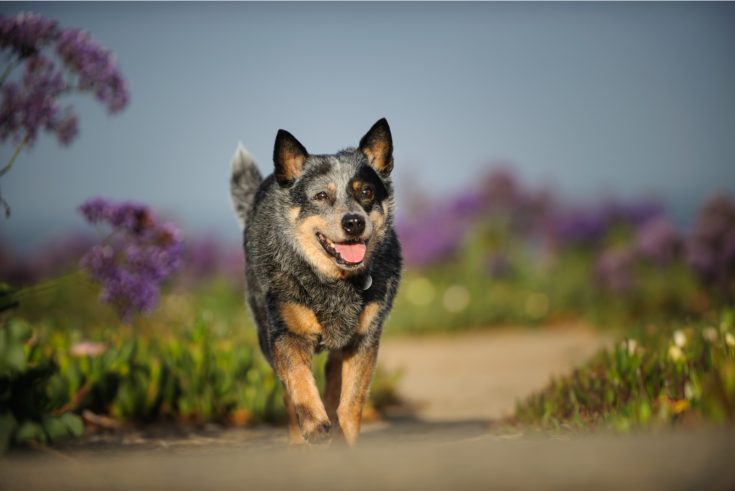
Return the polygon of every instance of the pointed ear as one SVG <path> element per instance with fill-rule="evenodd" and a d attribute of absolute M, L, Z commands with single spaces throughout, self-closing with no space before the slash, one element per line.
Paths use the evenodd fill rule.
<path fill-rule="evenodd" d="M 367 157 L 371 166 L 380 173 L 387 176 L 392 171 L 393 165 L 393 146 L 391 132 L 387 120 L 384 117 L 374 124 L 368 132 L 364 135 L 360 141 L 359 148 Z"/>
<path fill-rule="evenodd" d="M 279 128 L 276 138 L 273 157 L 275 168 L 275 177 L 279 184 L 283 186 L 291 183 L 302 173 L 305 161 L 308 156 L 308 153 L 304 146 L 289 132 Z"/>

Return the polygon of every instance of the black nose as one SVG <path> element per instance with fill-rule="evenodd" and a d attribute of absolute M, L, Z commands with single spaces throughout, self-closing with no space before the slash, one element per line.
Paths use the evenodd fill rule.
<path fill-rule="evenodd" d="M 348 235 L 356 236 L 361 235 L 365 228 L 365 221 L 363 217 L 359 215 L 353 214 L 347 214 L 342 219 L 342 226 L 345 231 Z"/>

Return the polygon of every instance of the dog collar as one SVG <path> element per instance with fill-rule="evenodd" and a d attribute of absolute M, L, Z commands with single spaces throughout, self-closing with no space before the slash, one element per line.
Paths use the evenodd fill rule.
<path fill-rule="evenodd" d="M 372 285 L 372 277 L 370 273 L 367 273 L 362 279 L 363 281 L 361 287 L 363 291 L 365 291 L 369 289 Z"/>

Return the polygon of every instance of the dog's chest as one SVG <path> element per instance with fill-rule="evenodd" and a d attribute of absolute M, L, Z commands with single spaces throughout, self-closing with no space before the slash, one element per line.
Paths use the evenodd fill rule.
<path fill-rule="evenodd" d="M 318 349 L 334 350 L 342 348 L 351 342 L 357 333 L 360 316 L 364 309 L 365 303 L 360 293 L 349 291 L 333 291 L 329 298 L 321 298 L 319 302 L 315 302 L 314 312 L 322 328 L 322 333 L 318 342 Z"/>

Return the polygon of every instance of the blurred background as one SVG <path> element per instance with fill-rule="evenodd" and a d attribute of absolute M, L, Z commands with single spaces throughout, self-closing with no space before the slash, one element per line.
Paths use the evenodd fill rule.
<path fill-rule="evenodd" d="M 91 196 L 142 202 L 181 230 L 182 258 L 178 271 L 165 283 L 158 308 L 151 316 L 118 320 L 113 309 L 94 301 L 100 290 L 75 283 L 42 295 L 29 295 L 12 315 L 21 340 L 32 331 L 35 348 L 24 347 L 30 366 L 45 359 L 57 360 L 63 376 L 55 386 L 57 406 L 138 421 L 161 418 L 246 423 L 281 418 L 279 387 L 256 351 L 251 326 L 243 313 L 241 236 L 229 203 L 229 161 L 239 141 L 252 152 L 264 174 L 270 173 L 273 140 L 279 127 L 289 130 L 313 153 L 329 153 L 356 143 L 378 118 L 387 117 L 394 137 L 398 204 L 397 228 L 404 251 L 406 272 L 387 333 L 416 333 L 504 326 L 551 326 L 581 323 L 619 329 L 639 341 L 623 344 L 603 368 L 636 388 L 618 399 L 601 396 L 599 409 L 578 411 L 590 386 L 584 385 L 570 407 L 561 394 L 555 404 L 528 406 L 528 418 L 577 418 L 584 425 L 613 410 L 644 424 L 656 413 L 665 421 L 688 411 L 732 420 L 735 382 L 731 312 L 735 273 L 735 5 L 728 3 L 2 3 L 0 13 L 8 17 L 30 9 L 67 26 L 90 30 L 93 40 L 113 52 L 131 97 L 125 109 L 111 116 L 92 97 L 68 96 L 79 117 L 79 136 L 66 148 L 47 134 L 19 156 L 14 168 L 2 180 L 2 194 L 13 214 L 0 220 L 0 280 L 15 288 L 38 284 L 74 269 L 97 240 L 77 207 Z M 395 375 L 379 372 L 373 392 L 375 408 L 395 400 Z M 644 336 L 658 336 L 646 350 L 658 361 L 646 366 L 638 349 Z M 643 364 L 651 370 L 650 387 L 637 384 Z M 726 387 L 714 399 L 705 397 L 708 385 Z M 0 149 L 6 161 L 16 146 L 7 140 Z M 682 381 L 682 366 L 696 376 Z"/>
<path fill-rule="evenodd" d="M 226 241 L 239 241 L 227 194 L 228 163 L 239 141 L 251 151 L 264 172 L 270 172 L 273 141 L 278 128 L 288 129 L 313 153 L 329 153 L 356 143 L 373 122 L 385 115 L 394 133 L 399 211 L 411 193 L 423 192 L 433 200 L 461 195 L 498 164 L 505 164 L 523 184 L 549 187 L 572 200 L 595 200 L 602 196 L 658 198 L 678 225 L 689 226 L 703 200 L 716 190 L 734 190 L 735 118 L 734 6 L 729 4 L 532 4 L 478 3 L 450 4 L 310 4 L 262 3 L 106 4 L 11 3 L 0 6 L 3 15 L 32 9 L 65 25 L 88 29 L 98 43 L 112 50 L 129 85 L 130 103 L 124 111 L 112 118 L 90 98 L 71 99 L 80 117 L 79 138 L 63 151 L 53 138 L 41 138 L 2 182 L 4 194 L 13 205 L 13 217 L 0 223 L 3 240 L 18 252 L 32 250 L 82 224 L 74 209 L 92 195 L 141 200 L 166 213 L 191 232 L 215 234 Z M 10 155 L 12 147 L 5 144 L 2 155 Z"/>

